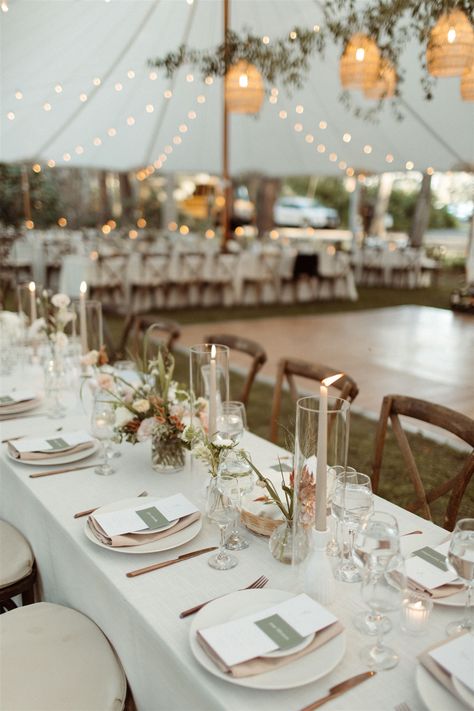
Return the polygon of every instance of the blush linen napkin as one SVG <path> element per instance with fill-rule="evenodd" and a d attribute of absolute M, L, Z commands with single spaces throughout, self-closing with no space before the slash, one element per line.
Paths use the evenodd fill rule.
<path fill-rule="evenodd" d="M 9 451 L 12 456 L 20 461 L 40 461 L 44 459 L 54 459 L 52 458 L 67 456 L 92 448 L 94 445 L 94 441 L 88 441 L 83 443 L 56 451 L 44 452 L 39 451 L 25 452 L 19 452 L 16 448 L 14 442 L 9 442 L 8 445 Z"/>
<path fill-rule="evenodd" d="M 38 397 L 32 397 L 24 400 L 20 400 L 16 402 L 0 405 L 0 416 L 5 416 L 5 417 L 13 415 L 17 413 L 21 413 L 28 409 L 30 406 L 35 405 L 41 401 Z"/>
<path fill-rule="evenodd" d="M 183 517 L 173 526 L 165 530 L 147 534 L 142 534 L 132 533 L 110 536 L 108 536 L 96 520 L 93 515 L 89 516 L 88 521 L 89 529 L 99 542 L 111 547 L 119 547 L 138 546 L 153 542 L 174 534 L 187 527 L 200 519 L 201 513 L 197 511 L 189 515 Z"/>
<path fill-rule="evenodd" d="M 197 640 L 205 652 L 221 671 L 229 674 L 235 678 L 239 678 L 253 676 L 274 670 L 291 663 L 299 659 L 321 647 L 335 637 L 342 633 L 344 629 L 343 625 L 338 621 L 316 633 L 313 641 L 306 647 L 298 652 L 287 656 L 270 658 L 264 657 L 257 657 L 235 665 L 231 667 L 227 666 L 204 639 L 198 629 L 197 634 Z"/>
<path fill-rule="evenodd" d="M 408 583 L 410 589 L 426 593 L 434 599 L 439 599 L 451 596 L 464 590 L 465 586 L 461 583 L 448 583 L 435 588 L 427 588 L 410 579 Z"/>
<path fill-rule="evenodd" d="M 452 681 L 452 675 L 434 660 L 429 653 L 434 650 L 453 640 L 457 637 L 462 636 L 466 632 L 461 632 L 431 646 L 418 656 L 419 661 L 426 670 L 463 704 L 466 702 L 460 697 L 455 688 Z"/>

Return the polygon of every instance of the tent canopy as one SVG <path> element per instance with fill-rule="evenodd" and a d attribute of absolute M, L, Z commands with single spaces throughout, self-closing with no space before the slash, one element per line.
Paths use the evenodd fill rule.
<path fill-rule="evenodd" d="M 207 85 L 192 67 L 182 67 L 171 80 L 148 66 L 147 60 L 176 49 L 182 42 L 197 48 L 210 48 L 222 42 L 223 2 L 216 0 L 9 0 L 9 11 L 1 14 L 1 161 L 54 162 L 58 165 L 126 170 L 138 169 L 161 159 L 163 172 L 197 171 L 222 172 L 222 80 Z M 340 48 L 330 46 L 323 57 L 315 53 L 304 88 L 290 95 L 280 87 L 275 105 L 266 98 L 259 116 L 231 115 L 230 165 L 233 175 L 252 170 L 270 175 L 313 174 L 342 175 L 347 167 L 366 172 L 405 170 L 412 163 L 415 169 L 453 170 L 474 165 L 474 104 L 461 101 L 458 78 L 438 80 L 433 101 L 425 102 L 420 84 L 419 46 L 408 47 L 403 57 L 406 78 L 403 86 L 405 119 L 399 123 L 387 105 L 374 124 L 355 117 L 338 101 L 341 91 L 338 72 Z M 311 27 L 322 22 L 321 11 L 313 0 L 231 0 L 231 27 L 238 31 L 248 28 L 271 39 L 285 35 L 293 26 Z M 360 97 L 360 103 L 367 108 L 372 105 Z M 351 136 L 349 143 L 343 140 L 344 133 Z"/>

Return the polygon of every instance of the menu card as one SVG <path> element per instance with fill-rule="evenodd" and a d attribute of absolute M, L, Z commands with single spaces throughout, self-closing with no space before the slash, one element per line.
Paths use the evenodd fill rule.
<path fill-rule="evenodd" d="M 454 676 L 467 686 L 470 691 L 474 692 L 474 644 L 472 636 L 468 633 L 457 637 L 433 650 L 429 653 L 431 657 L 449 673 Z"/>
<path fill-rule="evenodd" d="M 199 509 L 180 493 L 163 499 L 147 499 L 145 503 L 129 507 L 121 510 L 94 514 L 94 518 L 109 537 L 129 533 L 148 530 L 153 531 L 167 526 L 172 522 L 196 512 Z"/>
<path fill-rule="evenodd" d="M 0 394 L 0 407 L 6 407 L 14 405 L 19 403 L 24 402 L 35 399 L 36 395 L 32 392 L 28 391 L 23 391 L 17 390 L 17 391 L 6 393 Z"/>
<path fill-rule="evenodd" d="M 72 431 L 49 437 L 39 437 L 23 438 L 15 441 L 14 446 L 17 452 L 22 453 L 32 452 L 51 453 L 56 453 L 64 450 L 68 450 L 79 445 L 84 444 L 89 442 L 93 442 L 93 438 L 85 431 Z"/>
<path fill-rule="evenodd" d="M 204 629 L 197 632 L 228 667 L 280 649 L 290 649 L 301 642 L 307 637 L 327 627 L 337 621 L 336 617 L 304 593 L 271 607 L 241 618 Z"/>
<path fill-rule="evenodd" d="M 450 542 L 449 540 L 435 548 L 426 546 L 415 551 L 406 561 L 406 570 L 408 578 L 428 589 L 435 588 L 450 583 L 457 580 L 457 575 L 447 567 L 446 558 Z"/>

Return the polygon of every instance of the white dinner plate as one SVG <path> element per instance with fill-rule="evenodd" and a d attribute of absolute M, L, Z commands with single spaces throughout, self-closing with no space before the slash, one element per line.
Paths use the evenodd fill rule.
<path fill-rule="evenodd" d="M 135 555 L 152 553 L 164 551 L 179 547 L 185 544 L 196 537 L 202 528 L 202 517 L 185 528 L 156 541 L 150 542 L 137 546 L 115 547 L 104 544 L 97 539 L 90 529 L 87 520 L 86 521 L 84 530 L 85 534 L 90 541 L 96 545 L 110 551 Z M 145 497 L 135 497 L 128 499 L 121 500 L 101 507 L 94 513 L 105 513 L 135 506 L 143 505 Z"/>
<path fill-rule="evenodd" d="M 14 462 L 36 467 L 60 465 L 67 464 L 82 460 L 92 456 L 100 449 L 100 442 L 97 440 L 93 440 L 93 446 L 91 447 L 72 454 L 41 459 L 42 460 L 20 460 L 12 455 L 7 444 L 7 454 Z"/>
<path fill-rule="evenodd" d="M 426 670 L 423 666 L 419 664 L 416 670 L 416 685 L 420 696 L 423 702 L 429 711 L 458 711 L 466 711 L 466 706 L 452 694 Z"/>
<path fill-rule="evenodd" d="M 41 403 L 42 399 L 38 397 L 22 402 L 6 406 L 0 407 L 0 418 L 7 417 L 12 418 L 16 415 L 19 415 L 34 409 L 38 407 Z"/>
<path fill-rule="evenodd" d="M 241 610 L 243 605 L 255 604 L 254 611 L 267 608 L 291 598 L 295 594 L 286 591 L 265 589 L 239 591 L 213 601 L 200 610 L 193 621 L 190 630 L 190 644 L 193 655 L 202 666 L 213 675 L 230 683 L 254 689 L 276 690 L 294 688 L 308 684 L 330 673 L 340 662 L 344 656 L 346 645 L 346 635 L 345 630 L 321 647 L 295 661 L 263 674 L 241 678 L 235 678 L 221 671 L 208 656 L 199 644 L 196 634 L 198 630 L 228 621 L 235 610 Z"/>
<path fill-rule="evenodd" d="M 466 603 L 467 597 L 467 589 L 466 589 L 448 597 L 440 598 L 432 598 L 434 604 L 443 606 L 454 607 L 464 607 Z M 474 602 L 473 602 L 470 607 L 474 607 Z"/>
<path fill-rule="evenodd" d="M 462 682 L 454 676 L 452 676 L 452 682 L 455 689 L 458 694 L 465 702 L 469 708 L 474 708 L 474 693 Z"/>

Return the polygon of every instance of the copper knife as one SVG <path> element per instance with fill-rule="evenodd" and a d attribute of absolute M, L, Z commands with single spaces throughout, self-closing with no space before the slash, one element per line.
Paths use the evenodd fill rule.
<path fill-rule="evenodd" d="M 367 679 L 375 675 L 376 671 L 368 671 L 352 677 L 342 682 L 329 689 L 329 694 L 304 707 L 301 711 L 313 711 L 334 698 L 338 697 Z"/>
<path fill-rule="evenodd" d="M 179 563 L 186 560 L 215 550 L 219 547 L 213 546 L 183 554 L 177 558 L 166 561 L 142 568 L 131 571 L 125 574 L 128 577 L 133 577 Z"/>

